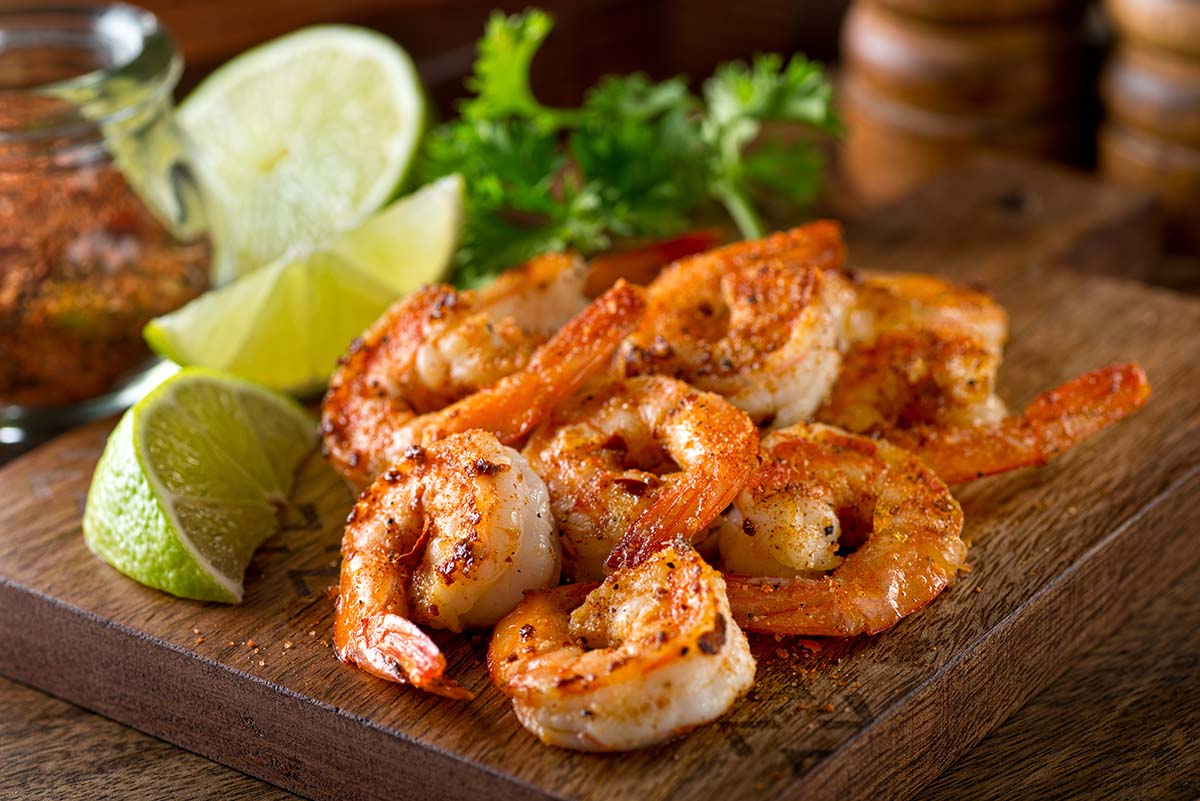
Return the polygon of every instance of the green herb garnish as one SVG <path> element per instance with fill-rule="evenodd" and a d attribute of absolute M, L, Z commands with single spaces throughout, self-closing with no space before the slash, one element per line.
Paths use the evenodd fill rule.
<path fill-rule="evenodd" d="M 833 134 L 840 128 L 832 108 L 832 90 L 820 66 L 798 55 L 785 62 L 777 55 L 759 55 L 750 64 L 724 63 L 704 84 L 698 98 L 679 77 L 656 83 L 641 74 L 607 77 L 588 92 L 580 109 L 544 107 L 532 93 L 529 76 L 533 58 L 554 25 L 547 13 L 532 10 L 516 15 L 492 14 L 480 43 L 474 71 L 466 85 L 475 95 L 460 104 L 460 118 L 437 127 L 428 138 L 419 167 L 426 181 L 455 172 L 463 174 L 467 186 L 465 231 L 457 258 L 456 281 L 462 285 L 476 285 L 504 269 L 545 251 L 573 248 L 587 254 L 608 248 L 614 238 L 667 236 L 684 230 L 705 204 L 721 203 L 746 239 L 764 235 L 756 200 L 773 193 L 799 205 L 811 201 L 818 190 L 822 168 L 821 152 L 809 142 L 759 141 L 763 123 L 773 121 L 799 123 Z"/>

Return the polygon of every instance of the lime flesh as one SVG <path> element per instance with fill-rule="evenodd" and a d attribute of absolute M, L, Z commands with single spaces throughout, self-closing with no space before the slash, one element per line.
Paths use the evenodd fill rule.
<path fill-rule="evenodd" d="M 396 194 L 406 174 L 425 124 L 426 108 L 422 87 L 409 55 L 393 41 L 368 29 L 337 25 L 311 27 L 266 43 L 235 58 L 206 78 L 181 105 L 177 116 L 195 151 L 202 181 L 215 206 L 212 213 L 222 247 L 213 273 L 217 285 L 245 274 L 295 249 L 309 248 L 335 232 L 350 229 Z"/>
<path fill-rule="evenodd" d="M 457 175 L 444 178 L 392 204 L 357 228 L 336 238 L 326 247 L 303 256 L 285 258 L 198 299 L 179 310 L 149 322 L 144 337 L 155 351 L 178 363 L 222 370 L 273 388 L 302 395 L 321 390 L 346 347 L 398 297 L 422 285 L 442 278 L 450 267 L 460 228 L 463 183 Z"/>
<path fill-rule="evenodd" d="M 89 549 L 120 572 L 141 583 L 181 597 L 233 603 L 242 600 L 244 571 L 259 544 L 278 531 L 298 467 L 317 450 L 315 424 L 302 407 L 284 396 L 229 376 L 193 367 L 174 374 L 128 411 L 113 431 L 95 471 L 85 507 L 82 530 Z"/>

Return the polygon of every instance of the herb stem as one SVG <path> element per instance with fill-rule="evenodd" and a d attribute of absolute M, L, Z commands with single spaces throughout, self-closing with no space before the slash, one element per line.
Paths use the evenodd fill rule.
<path fill-rule="evenodd" d="M 743 193 L 734 188 L 726 186 L 715 187 L 715 192 L 736 224 L 743 239 L 749 240 L 762 238 L 765 234 L 765 229 L 760 216 Z"/>

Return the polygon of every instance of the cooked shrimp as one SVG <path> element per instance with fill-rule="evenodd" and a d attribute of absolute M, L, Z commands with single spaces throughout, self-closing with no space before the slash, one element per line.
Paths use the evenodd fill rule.
<path fill-rule="evenodd" d="M 1007 332 L 1007 318 L 1003 309 L 984 293 L 955 285 L 930 275 L 862 273 L 855 278 L 856 299 L 847 321 L 846 335 L 849 346 L 843 358 L 841 371 L 816 419 L 857 433 L 888 434 L 915 425 L 976 425 L 1001 418 L 1005 408 L 993 390 Z"/>
<path fill-rule="evenodd" d="M 376 676 L 455 698 L 469 697 L 469 693 L 444 675 L 445 661 L 436 645 L 416 624 L 461 631 L 464 627 L 492 625 L 516 606 L 526 590 L 550 587 L 558 582 L 561 553 L 551 517 L 547 488 L 522 456 L 482 430 L 452 435 L 425 448 L 417 447 L 365 489 L 350 515 L 343 539 L 341 575 L 333 640 L 339 657 Z"/>
<path fill-rule="evenodd" d="M 487 659 L 494 682 L 511 699 L 520 723 L 547 744 L 584 751 L 617 751 L 647 746 L 678 735 L 721 716 L 752 685 L 756 666 L 743 633 L 732 621 L 722 576 L 709 566 L 680 538 L 638 564 L 613 573 L 599 586 L 574 584 L 531 594 L 496 626 Z"/>
<path fill-rule="evenodd" d="M 930 602 L 952 581 L 968 550 L 961 537 L 964 515 L 947 487 L 917 456 L 892 445 L 818 424 L 803 424 L 770 433 L 763 441 L 763 465 L 735 501 L 737 516 L 723 525 L 719 541 L 734 618 L 748 630 L 779 634 L 846 636 L 883 631 Z M 843 559 L 837 548 L 855 544 L 859 547 Z M 811 575 L 832 568 L 828 575 Z"/>
<path fill-rule="evenodd" d="M 720 398 L 668 377 L 650 376 L 618 382 L 568 409 L 559 409 L 533 433 L 524 451 L 535 471 L 546 479 L 555 518 L 562 532 L 566 572 L 578 581 L 603 578 L 605 560 L 623 535 L 629 535 L 621 556 L 625 559 L 644 546 L 651 550 L 680 534 L 689 538 L 705 529 L 730 501 L 757 464 L 758 435 L 748 416 Z"/>
<path fill-rule="evenodd" d="M 352 347 L 334 376 L 323 404 L 321 428 L 327 455 L 350 481 L 361 486 L 402 458 L 411 445 L 429 443 L 448 434 L 478 428 L 495 433 L 502 441 L 510 442 L 523 436 L 552 408 L 607 363 L 622 338 L 638 324 L 644 308 L 643 289 L 621 283 L 611 289 L 563 326 L 551 339 L 538 348 L 522 368 L 440 410 L 421 414 L 415 399 L 423 395 L 414 388 L 428 321 L 437 318 L 462 295 L 444 287 L 433 287 L 416 293 L 392 308 Z M 516 358 L 498 370 L 501 374 L 521 361 Z"/>
<path fill-rule="evenodd" d="M 893 442 L 915 452 L 947 483 L 960 483 L 1022 467 L 1041 464 L 1123 418 L 1144 404 L 1151 393 L 1147 376 L 1138 365 L 1120 364 L 1092 371 L 1036 398 L 1021 415 L 978 426 L 919 426 L 889 434 Z"/>
<path fill-rule="evenodd" d="M 843 252 L 838 228 L 827 223 L 818 223 L 756 242 L 741 243 L 675 262 L 648 287 L 648 311 L 640 328 L 623 343 L 621 351 L 628 375 L 653 373 L 670 375 L 721 395 L 757 420 L 783 425 L 808 417 L 824 398 L 836 378 L 840 365 L 845 313 L 853 297 L 847 281 L 837 272 Z"/>
<path fill-rule="evenodd" d="M 595 297 L 622 279 L 635 284 L 645 285 L 653 281 L 665 266 L 682 258 L 710 250 L 721 241 L 721 235 L 718 231 L 703 229 L 686 233 L 675 238 L 653 242 L 635 248 L 596 255 L 589 260 L 585 292 L 590 297 Z"/>

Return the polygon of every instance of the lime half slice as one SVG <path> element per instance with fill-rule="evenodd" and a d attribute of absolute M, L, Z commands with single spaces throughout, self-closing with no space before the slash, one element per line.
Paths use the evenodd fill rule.
<path fill-rule="evenodd" d="M 151 320 L 143 334 L 153 350 L 182 365 L 197 365 L 226 371 L 267 386 L 301 395 L 321 390 L 348 345 L 398 297 L 420 286 L 441 279 L 450 267 L 461 225 L 463 186 L 456 174 L 440 180 L 396 202 L 354 230 L 335 239 L 326 247 L 303 256 L 281 260 L 220 289 L 206 294 L 173 313 Z"/>
<path fill-rule="evenodd" d="M 315 424 L 302 407 L 286 397 L 244 381 L 207 370 L 188 369 L 167 379 L 127 412 L 114 429 L 94 473 L 85 508 L 83 530 L 86 543 L 94 553 L 122 573 L 143 584 L 181 597 L 233 603 L 242 600 L 244 571 L 258 545 L 279 530 L 298 466 L 318 447 Z"/>
<path fill-rule="evenodd" d="M 389 38 L 365 29 L 348 26 L 316 26 L 282 37 L 237 56 L 202 82 L 181 105 L 177 117 L 194 145 L 201 178 L 216 207 L 212 210 L 222 244 L 214 278 L 217 285 L 260 267 L 294 248 L 308 248 L 335 232 L 352 228 L 396 193 L 407 171 L 425 123 L 426 105 L 419 79 L 408 54 Z"/>

